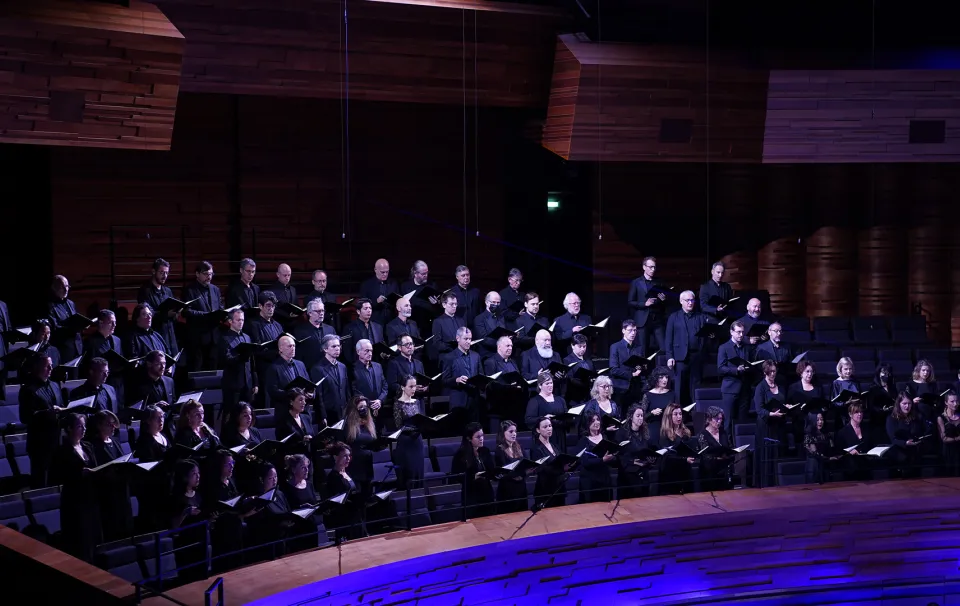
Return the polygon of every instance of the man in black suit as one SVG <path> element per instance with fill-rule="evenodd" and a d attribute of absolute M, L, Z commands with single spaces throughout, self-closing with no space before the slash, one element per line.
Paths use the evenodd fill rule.
<path fill-rule="evenodd" d="M 782 343 L 782 329 L 781 324 L 777 322 L 773 322 L 768 326 L 767 331 L 768 339 L 756 347 L 756 360 L 770 360 L 778 364 L 791 362 L 794 356 L 790 343 Z M 789 382 L 790 378 L 786 376 L 777 376 L 782 381 Z"/>
<path fill-rule="evenodd" d="M 0 301 L 0 358 L 8 354 L 4 333 L 15 329 L 11 321 L 7 305 L 4 301 Z M 8 370 L 5 368 L 5 363 L 0 359 L 0 399 L 3 399 L 4 396 Z"/>
<path fill-rule="evenodd" d="M 703 337 L 697 337 L 697 333 L 707 322 L 706 317 L 695 310 L 695 294 L 689 290 L 680 294 L 681 309 L 670 315 L 667 322 L 665 342 L 668 368 L 673 369 L 675 373 L 675 382 L 676 402 L 685 405 L 695 401 L 695 393 L 701 382 L 704 361 L 703 356 L 705 345 Z"/>
<path fill-rule="evenodd" d="M 291 335 L 284 335 L 278 338 L 278 356 L 267 368 L 261 381 L 263 386 L 265 408 L 275 408 L 275 417 L 282 418 L 288 411 L 285 392 L 286 386 L 298 377 L 305 379 L 310 379 L 310 375 L 303 363 L 295 358 L 296 352 L 296 341 Z M 315 400 L 315 390 L 310 390 L 306 394 L 308 400 Z"/>
<path fill-rule="evenodd" d="M 456 316 L 457 300 L 453 293 L 448 292 L 441 296 L 444 313 L 432 322 L 432 339 L 428 346 L 428 352 L 431 359 L 442 363 L 442 359 L 455 349 L 450 342 L 456 342 L 458 330 L 464 326 L 463 319 Z"/>
<path fill-rule="evenodd" d="M 97 330 L 84 340 L 84 359 L 81 364 L 85 375 L 95 358 L 104 358 L 109 350 L 121 356 L 124 355 L 120 339 L 114 334 L 117 322 L 114 311 L 104 309 L 100 311 L 98 315 Z M 104 380 L 116 391 L 117 398 L 123 407 L 125 401 L 124 382 L 127 378 L 124 368 L 119 365 L 109 367 L 108 377 Z"/>
<path fill-rule="evenodd" d="M 223 367 L 222 386 L 223 401 L 221 407 L 221 420 L 226 423 L 236 414 L 239 407 L 239 402 L 253 402 L 258 392 L 257 377 L 253 370 L 251 356 L 242 354 L 237 350 L 241 343 L 251 343 L 251 339 L 243 330 L 245 319 L 245 312 L 240 309 L 232 312 L 228 318 L 228 329 L 221 332 L 219 344 L 219 358 Z"/>
<path fill-rule="evenodd" d="M 287 264 L 283 263 L 278 266 L 276 273 L 277 281 L 261 290 L 261 295 L 268 292 L 272 293 L 275 297 L 277 305 L 288 304 L 299 305 L 298 295 L 295 287 L 292 283 L 292 268 Z M 293 326 L 299 318 L 295 315 L 292 316 L 288 313 L 276 313 L 276 320 L 282 323 L 286 330 L 292 330 Z M 259 303 L 260 297 L 257 298 Z"/>
<path fill-rule="evenodd" d="M 418 325 L 412 318 L 412 306 L 409 299 L 401 298 L 396 301 L 396 306 L 397 317 L 389 321 L 386 325 L 384 334 L 386 343 L 396 343 L 401 334 L 406 334 L 418 339 L 422 338 L 421 337 Z"/>
<path fill-rule="evenodd" d="M 325 306 L 321 299 L 312 299 L 307 306 L 307 323 L 298 323 L 293 332 L 293 335 L 299 344 L 297 351 L 297 359 L 301 360 L 309 370 L 323 359 L 324 354 L 321 345 L 321 341 L 325 336 L 336 335 L 334 328 L 328 324 L 324 323 L 325 315 Z"/>
<path fill-rule="evenodd" d="M 338 360 L 341 354 L 341 343 L 339 337 L 332 335 L 325 335 L 319 343 L 325 356 L 309 370 L 311 380 L 315 383 L 324 379 L 320 386 L 320 399 L 314 403 L 315 418 L 325 418 L 327 423 L 331 425 L 336 423 L 342 419 L 347 404 L 353 395 L 346 366 Z"/>
<path fill-rule="evenodd" d="M 26 448 L 30 463 L 31 488 L 41 488 L 47 486 L 50 467 L 59 442 L 60 432 L 57 413 L 64 408 L 63 396 L 59 384 L 50 380 L 53 367 L 52 360 L 46 355 L 36 355 L 29 362 L 33 368 L 28 379 L 22 384 L 18 397 L 20 421 L 26 425 L 27 442 Z"/>
<path fill-rule="evenodd" d="M 637 339 L 637 328 L 635 322 L 629 318 L 622 322 L 622 332 L 623 338 L 610 346 L 609 355 L 609 372 L 614 390 L 614 397 L 624 410 L 631 403 L 638 398 L 642 386 L 635 383 L 634 379 L 642 375 L 642 370 L 634 366 L 627 366 L 626 362 L 633 356 L 642 356 L 642 350 Z"/>
<path fill-rule="evenodd" d="M 257 307 L 260 293 L 260 287 L 253 283 L 256 272 L 256 264 L 251 258 L 245 258 L 240 261 L 240 270 L 239 279 L 235 280 L 228 289 L 227 300 L 227 308 L 232 307 L 240 304 L 244 309 L 251 309 Z"/>
<path fill-rule="evenodd" d="M 281 324 L 274 317 L 278 300 L 272 291 L 262 291 L 259 300 L 259 313 L 250 316 L 245 318 L 243 330 L 250 338 L 252 343 L 265 343 L 278 340 L 284 332 Z M 253 360 L 259 388 L 257 400 L 258 408 L 269 408 L 264 405 L 266 397 L 265 383 L 266 371 L 278 357 L 278 351 L 276 347 L 271 346 L 260 349 L 256 354 Z M 305 379 L 308 374 L 304 373 Z"/>
<path fill-rule="evenodd" d="M 457 283 L 451 290 L 457 298 L 458 302 L 457 312 L 457 316 L 463 318 L 465 326 L 472 326 L 474 323 L 474 319 L 481 313 L 480 292 L 477 288 L 470 288 L 471 277 L 469 268 L 465 265 L 458 265 L 455 270 L 455 275 Z"/>
<path fill-rule="evenodd" d="M 582 368 L 588 371 L 595 371 L 594 362 L 587 355 L 588 339 L 585 335 L 577 334 L 572 337 L 571 346 L 572 352 L 561 361 L 570 367 L 567 373 L 568 381 L 565 396 L 568 404 L 587 402 L 591 399 L 589 393 L 592 387 L 592 383 L 582 381 L 576 377 L 577 370 Z"/>
<path fill-rule="evenodd" d="M 497 342 L 487 336 L 497 328 L 505 328 L 505 322 L 500 310 L 500 295 L 495 291 L 490 291 L 485 298 L 485 310 L 475 317 L 473 324 L 473 333 L 477 339 L 484 339 L 480 344 L 480 354 L 483 359 L 493 356 L 496 352 Z"/>
<path fill-rule="evenodd" d="M 395 339 L 400 355 L 392 357 L 388 363 L 386 373 L 386 379 L 391 390 L 397 391 L 404 377 L 419 374 L 425 374 L 423 363 L 414 357 L 415 344 L 411 335 L 401 334 Z M 418 385 L 418 392 L 422 393 L 427 391 L 430 387 Z"/>
<path fill-rule="evenodd" d="M 567 312 L 554 320 L 554 326 L 553 335 L 557 341 L 566 341 L 571 339 L 573 335 L 592 323 L 591 316 L 581 313 L 581 299 L 576 293 L 570 292 L 565 297 L 563 301 L 563 306 Z"/>
<path fill-rule="evenodd" d="M 527 400 L 527 386 L 524 381 L 508 383 L 499 377 L 496 382 L 489 384 L 486 395 L 489 408 L 498 410 L 503 418 L 517 418 L 523 416 Z M 513 359 L 513 337 L 503 335 L 496 342 L 496 353 L 483 361 L 484 375 L 491 376 L 499 372 L 503 375 L 520 372 L 519 364 Z"/>
<path fill-rule="evenodd" d="M 481 361 L 478 354 L 470 350 L 472 338 L 472 333 L 469 328 L 462 326 L 456 332 L 457 348 L 444 357 L 442 363 L 442 379 L 444 388 L 443 395 L 449 396 L 451 413 L 457 412 L 465 422 L 478 421 L 480 417 L 479 404 L 479 394 L 476 388 L 467 384 L 468 380 L 481 372 Z"/>
<path fill-rule="evenodd" d="M 546 330 L 539 330 L 535 336 L 535 347 L 524 352 L 521 356 L 521 371 L 523 378 L 529 381 L 537 378 L 539 374 L 546 371 L 551 363 L 561 363 L 561 357 L 559 353 L 552 348 L 552 338 L 550 333 Z"/>
<path fill-rule="evenodd" d="M 141 304 L 146 303 L 157 312 L 153 319 L 153 330 L 162 336 L 170 351 L 175 352 L 179 351 L 179 347 L 175 329 L 179 315 L 179 310 L 172 310 L 165 314 L 160 314 L 158 310 L 163 301 L 173 297 L 172 289 L 166 285 L 169 276 L 170 268 L 169 262 L 162 258 L 158 258 L 153 262 L 151 279 L 141 286 L 137 295 L 137 302 Z"/>
<path fill-rule="evenodd" d="M 701 311 L 705 314 L 715 323 L 727 316 L 727 306 L 716 301 L 728 301 L 733 298 L 733 288 L 727 283 L 722 281 L 725 271 L 725 265 L 719 261 L 714 263 L 711 269 L 711 279 L 701 285 L 699 291 Z"/>
<path fill-rule="evenodd" d="M 71 402 L 92 396 L 95 400 L 88 406 L 95 410 L 108 410 L 116 414 L 124 407 L 115 389 L 106 382 L 110 374 L 108 361 L 103 358 L 94 356 L 88 364 L 88 377 L 85 383 L 70 391 L 68 398 Z"/>
<path fill-rule="evenodd" d="M 660 282 L 654 279 L 656 268 L 656 257 L 646 257 L 643 261 L 643 275 L 632 282 L 628 297 L 628 306 L 638 330 L 638 343 L 641 354 L 645 357 L 651 334 L 654 338 L 658 349 L 664 350 L 664 302 L 666 298 L 665 294 L 653 292 L 654 288 L 661 288 Z"/>
<path fill-rule="evenodd" d="M 177 394 L 173 379 L 166 375 L 166 359 L 164 353 L 158 350 L 154 350 L 146 355 L 138 372 L 139 376 L 132 386 L 132 394 L 128 395 L 127 402 L 132 404 L 143 400 L 143 406 L 164 402 L 171 405 L 176 404 Z"/>
<path fill-rule="evenodd" d="M 64 361 L 72 360 L 79 356 L 82 351 L 81 333 L 64 330 L 63 324 L 77 312 L 74 302 L 68 298 L 70 287 L 69 282 L 65 276 L 57 275 L 53 280 L 51 287 L 51 298 L 49 302 L 47 316 L 51 329 L 51 344 L 58 349 Z"/>
<path fill-rule="evenodd" d="M 750 367 L 742 363 L 734 363 L 733 360 L 738 358 L 747 362 L 752 361 L 752 348 L 744 339 L 744 325 L 739 321 L 734 321 L 730 327 L 730 340 L 719 347 L 718 354 L 718 373 L 722 379 L 721 388 L 722 406 L 728 425 L 729 435 L 733 435 L 733 428 L 734 416 L 738 420 L 743 421 L 747 419 L 747 414 L 750 407 L 751 394 L 749 388 L 750 384 L 747 375 Z"/>
<path fill-rule="evenodd" d="M 739 319 L 744 326 L 745 333 L 749 333 L 754 326 L 767 326 L 771 323 L 772 319 L 769 315 L 763 313 L 761 300 L 752 297 L 748 302 L 746 308 L 746 314 Z M 763 336 L 756 336 L 748 337 L 750 345 L 755 346 L 761 342 L 766 340 L 767 336 L 765 333 Z"/>
<path fill-rule="evenodd" d="M 431 324 L 438 311 L 439 297 L 435 296 L 422 296 L 421 292 L 426 286 L 436 291 L 436 284 L 429 280 L 429 266 L 422 260 L 416 260 L 411 268 L 410 278 L 400 285 L 400 292 L 405 294 L 413 293 L 410 298 L 413 309 L 413 317 L 424 330 Z M 452 290 L 447 292 L 452 295 Z"/>
<path fill-rule="evenodd" d="M 523 279 L 523 273 L 517 268 L 511 268 L 508 273 L 507 280 L 508 286 L 500 291 L 501 303 L 504 309 L 504 317 L 508 326 L 516 322 L 519 312 L 511 310 L 510 307 L 518 301 L 524 301 L 524 293 L 520 289 Z"/>
<path fill-rule="evenodd" d="M 355 350 L 356 345 L 359 341 L 364 339 L 368 340 L 372 343 L 384 343 L 383 326 L 372 321 L 373 308 L 370 300 L 361 298 L 356 300 L 356 307 L 358 314 L 358 318 L 348 324 L 345 330 L 345 334 L 351 337 L 350 341 L 353 346 L 347 348 L 349 353 L 345 352 L 344 358 L 347 363 L 353 364 L 358 359 Z"/>
<path fill-rule="evenodd" d="M 375 261 L 374 276 L 361 283 L 358 297 L 370 299 L 373 303 L 373 321 L 384 326 L 390 318 L 392 311 L 389 307 L 388 300 L 390 294 L 400 294 L 399 286 L 396 280 L 389 277 L 390 271 L 389 261 L 382 258 Z"/>
<path fill-rule="evenodd" d="M 371 410 L 378 411 L 388 397 L 388 386 L 382 366 L 378 363 L 373 361 L 373 344 L 367 339 L 361 339 L 356 343 L 357 360 L 352 369 L 352 385 L 354 394 L 363 395 L 367 400 Z"/>
<path fill-rule="evenodd" d="M 212 284 L 215 269 L 208 261 L 201 261 L 195 268 L 196 281 L 184 287 L 181 300 L 186 301 L 197 299 L 181 312 L 186 320 L 188 335 L 188 371 L 212 370 L 216 369 L 216 331 L 219 325 L 210 321 L 210 313 L 223 309 L 220 290 Z"/>

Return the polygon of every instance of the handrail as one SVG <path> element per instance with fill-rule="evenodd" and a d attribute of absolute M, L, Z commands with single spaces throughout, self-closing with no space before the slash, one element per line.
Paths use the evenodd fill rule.
<path fill-rule="evenodd" d="M 205 606 L 212 606 L 211 601 L 211 596 L 214 590 L 216 590 L 218 595 L 218 600 L 215 606 L 224 606 L 224 585 L 222 577 L 218 577 L 205 592 L 204 597 L 204 602 Z"/>

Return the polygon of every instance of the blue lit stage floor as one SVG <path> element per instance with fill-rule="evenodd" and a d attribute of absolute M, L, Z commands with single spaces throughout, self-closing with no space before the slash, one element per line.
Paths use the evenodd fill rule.
<path fill-rule="evenodd" d="M 248 568 L 224 575 L 228 603 L 251 603 L 255 606 L 377 604 L 449 605 L 454 604 L 665 604 L 728 603 L 734 596 L 751 597 L 749 604 L 944 604 L 943 595 L 960 591 L 956 582 L 944 586 L 944 579 L 957 576 L 960 551 L 960 480 L 936 479 L 866 484 L 833 484 L 640 499 L 622 502 L 612 519 L 608 519 L 614 504 L 590 504 L 542 511 L 512 540 L 504 541 L 527 516 L 513 514 L 377 537 L 345 544 L 340 559 L 336 550 L 313 552 Z M 187 587 L 170 592 L 180 600 L 196 597 Z"/>

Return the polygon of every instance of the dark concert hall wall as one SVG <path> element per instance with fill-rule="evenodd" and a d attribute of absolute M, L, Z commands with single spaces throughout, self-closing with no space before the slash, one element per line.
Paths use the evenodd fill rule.
<path fill-rule="evenodd" d="M 737 290 L 768 290 L 774 313 L 787 316 L 907 315 L 919 307 L 928 320 L 928 334 L 940 344 L 960 344 L 960 250 L 954 228 L 960 201 L 960 172 L 951 164 L 734 165 L 713 165 L 708 174 L 705 164 L 606 164 L 593 170 L 594 294 L 623 308 L 629 281 L 639 275 L 642 256 L 657 255 L 660 278 L 681 288 L 694 288 L 707 279 L 711 262 L 722 258 L 728 266 L 727 278 Z M 602 207 L 597 201 L 602 190 Z"/>
<path fill-rule="evenodd" d="M 75 297 L 83 303 L 107 304 L 111 296 L 111 271 L 118 301 L 134 299 L 136 285 L 146 279 L 152 259 L 161 255 L 173 263 L 171 280 L 178 286 L 185 272 L 192 280 L 193 264 L 204 258 L 216 264 L 216 283 L 224 288 L 244 255 L 257 259 L 261 283 L 271 281 L 278 262 L 290 262 L 299 281 L 309 281 L 308 270 L 322 267 L 331 271 L 331 288 L 349 292 L 372 272 L 374 260 L 382 255 L 391 260 L 393 275 L 404 280 L 414 259 L 426 259 L 438 284 L 452 285 L 454 267 L 465 260 L 472 267 L 475 284 L 486 289 L 504 281 L 503 223 L 504 169 L 499 148 L 510 143 L 526 121 L 525 110 L 481 109 L 479 130 L 480 164 L 474 165 L 473 125 L 469 124 L 465 169 L 462 107 L 353 102 L 350 106 L 350 179 L 352 204 L 345 210 L 343 149 L 348 141 L 341 131 L 341 106 L 336 100 L 181 94 L 171 152 L 53 149 L 51 168 L 54 246 L 53 266 L 72 280 Z M 467 203 L 464 207 L 464 170 L 467 174 Z M 479 186 L 475 188 L 474 171 L 479 173 Z"/>

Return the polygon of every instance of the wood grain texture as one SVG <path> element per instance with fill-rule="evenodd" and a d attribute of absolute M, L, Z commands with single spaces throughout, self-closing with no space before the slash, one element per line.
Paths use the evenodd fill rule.
<path fill-rule="evenodd" d="M 757 221 L 762 218 L 761 203 L 764 184 L 760 167 L 755 165 L 717 165 L 712 172 L 710 192 L 710 232 L 713 236 L 711 247 L 720 251 L 720 259 L 726 266 L 725 280 L 736 290 L 755 290 L 758 284 L 758 270 L 757 243 L 761 240 L 762 230 Z"/>
<path fill-rule="evenodd" d="M 949 340 L 952 305 L 951 269 L 950 264 L 952 259 L 951 240 L 956 240 L 951 231 L 955 207 L 947 202 L 956 192 L 947 190 L 947 182 L 942 178 L 941 171 L 953 169 L 948 165 L 918 165 L 913 173 L 915 192 L 913 200 L 911 217 L 912 221 L 907 234 L 907 261 L 908 273 L 907 290 L 910 306 L 919 304 L 927 321 L 927 334 L 934 342 L 945 344 Z"/>
<path fill-rule="evenodd" d="M 900 171 L 879 169 L 873 165 L 867 174 L 871 195 L 863 214 L 869 225 L 860 229 L 858 234 L 859 284 L 859 314 L 864 316 L 905 315 L 909 313 L 906 291 L 907 275 L 907 232 L 904 228 L 901 199 L 911 187 L 910 180 Z"/>
<path fill-rule="evenodd" d="M 566 10 L 545 5 L 528 4 L 486 0 L 367 0 L 365 1 L 389 4 L 397 4 L 478 11 L 545 16 L 559 18 L 564 18 L 569 15 Z"/>
<path fill-rule="evenodd" d="M 765 71 L 740 68 L 736 58 L 712 55 L 709 69 L 704 54 L 687 49 L 590 42 L 573 35 L 560 35 L 554 66 L 554 74 L 545 127 L 544 146 L 569 160 L 602 161 L 692 162 L 709 160 L 715 162 L 759 162 L 762 147 L 767 75 Z M 663 118 L 692 119 L 692 137 L 689 143 L 663 143 L 659 141 L 661 122 Z M 579 65 L 579 70 L 571 64 L 571 56 Z"/>
<path fill-rule="evenodd" d="M 60 0 L 26 0 L 6 3 L 0 17 L 0 142 L 71 146 L 159 150 L 170 149 L 183 57 L 184 39 L 158 8 L 149 3 L 133 1 L 128 7 L 103 3 Z M 60 97 L 70 108 L 67 116 L 57 111 Z"/>
<path fill-rule="evenodd" d="M 770 166 L 763 180 L 766 186 L 760 197 L 765 221 L 762 227 L 761 245 L 757 253 L 757 289 L 769 291 L 771 310 L 774 314 L 791 317 L 804 316 L 806 308 L 805 291 L 805 274 L 806 270 L 805 243 L 802 238 L 806 234 L 805 215 L 800 205 L 797 190 L 799 179 L 793 170 Z"/>
<path fill-rule="evenodd" d="M 549 73 L 558 17 L 532 11 L 522 14 L 504 12 L 451 10 L 443 7 L 366 2 L 349 2 L 345 29 L 342 2 L 331 0 L 202 0 L 155 0 L 185 36 L 187 43 L 182 85 L 184 91 L 338 99 L 349 93 L 349 99 L 462 105 L 476 100 L 481 106 L 544 107 L 549 86 Z"/>
<path fill-rule="evenodd" d="M 960 86 L 960 70 L 860 70 L 826 71 L 774 70 L 770 72 L 765 131 L 763 137 L 763 163 L 924 162 L 950 162 L 960 160 L 960 109 L 955 101 Z M 946 142 L 942 144 L 911 144 L 908 140 L 910 119 L 946 120 Z"/>

